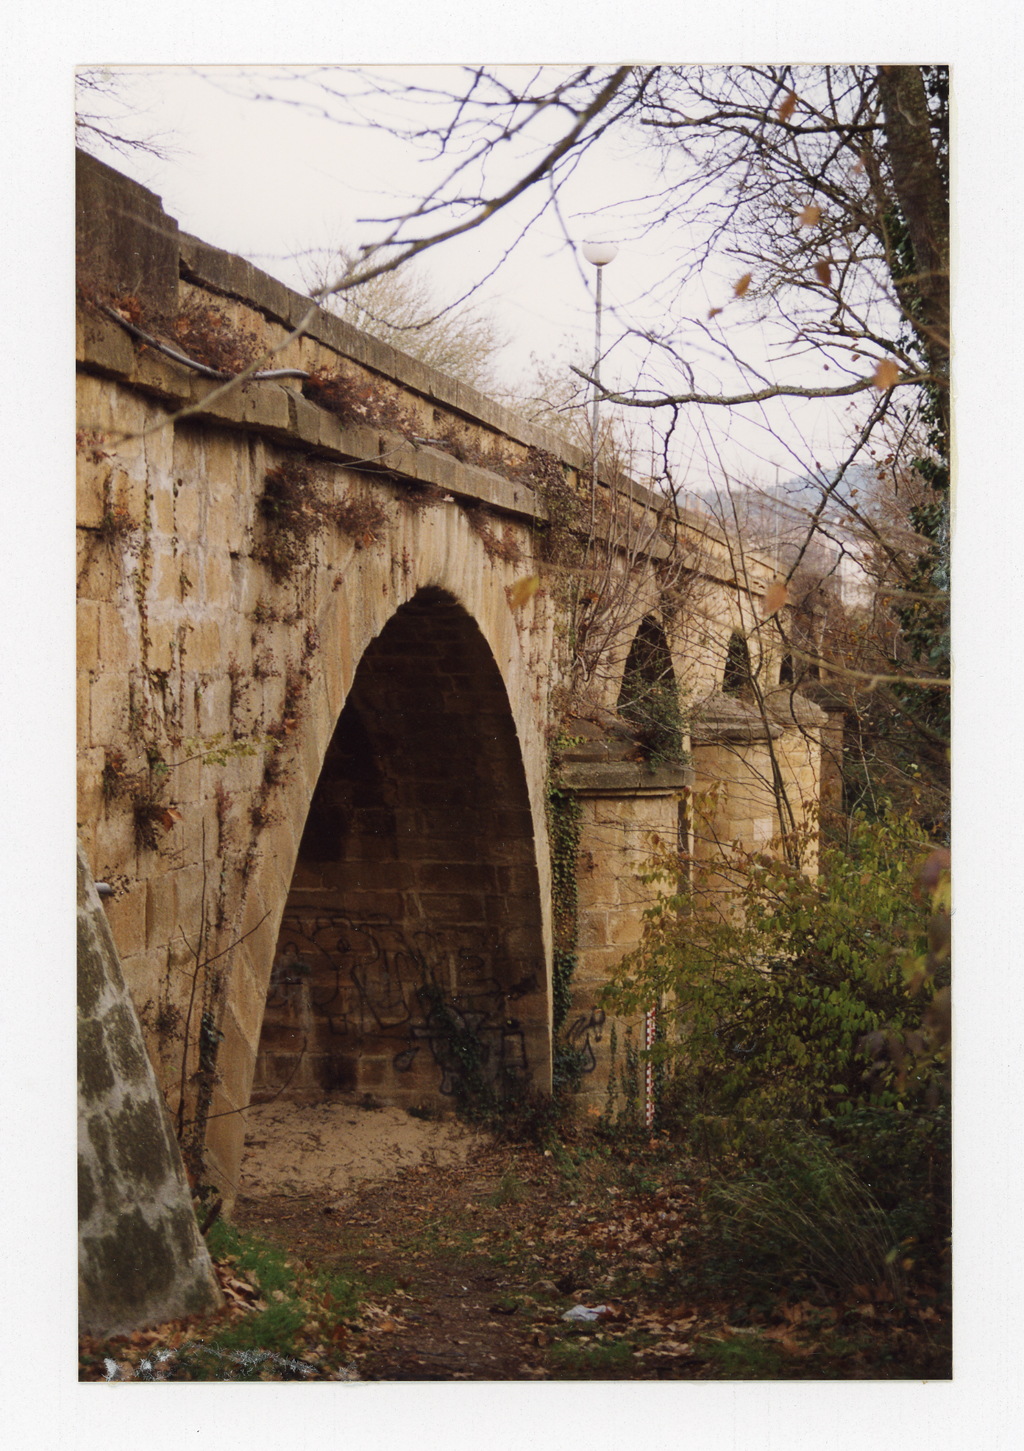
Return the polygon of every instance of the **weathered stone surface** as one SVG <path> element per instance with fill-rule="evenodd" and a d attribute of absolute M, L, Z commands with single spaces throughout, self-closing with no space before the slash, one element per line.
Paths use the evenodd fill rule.
<path fill-rule="evenodd" d="M 97 1335 L 120 1333 L 218 1307 L 221 1298 L 210 1260 L 198 1229 L 181 1160 L 161 1093 L 143 1043 L 140 1026 L 122 977 L 116 950 L 81 847 L 78 856 L 78 1067 L 79 1127 L 79 1319 L 81 1328 Z"/>
<path fill-rule="evenodd" d="M 76 256 L 85 280 L 115 295 L 144 297 L 161 311 L 172 312 L 177 308 L 178 232 L 177 222 L 167 216 L 158 197 L 87 154 L 76 151 Z"/>
<path fill-rule="evenodd" d="M 768 738 L 776 739 L 782 735 L 783 727 L 766 721 L 754 707 L 731 695 L 717 693 L 702 702 L 695 710 L 691 731 L 694 744 L 712 744 L 722 742 L 754 742 Z"/>
<path fill-rule="evenodd" d="M 188 947 L 205 930 L 212 964 L 198 986 L 218 1046 L 206 1170 L 232 1200 L 251 1088 L 312 1094 L 361 1084 L 409 1103 L 450 1096 L 457 1086 L 450 1022 L 439 1016 L 434 992 L 441 989 L 496 1080 L 551 1084 L 551 879 L 546 807 L 552 729 L 560 724 L 568 626 L 558 573 L 548 568 L 542 491 L 375 426 L 341 422 L 286 383 L 251 384 L 168 424 L 169 410 L 206 398 L 215 385 L 134 342 L 116 323 L 83 308 L 79 328 L 80 815 L 96 871 L 118 885 L 108 914 L 137 1006 L 145 1007 L 149 1049 L 173 1101 L 181 1066 L 153 1028 L 154 1013 L 185 1010 L 193 966 Z M 700 591 L 670 596 L 650 560 L 638 570 L 635 615 L 671 608 L 671 669 L 697 703 L 692 770 L 642 764 L 632 732 L 617 734 L 616 698 L 632 641 L 613 641 L 594 681 L 594 732 L 562 758 L 560 782 L 585 808 L 580 874 L 582 948 L 572 1023 L 594 1052 L 592 1084 L 605 1091 L 607 1039 L 591 1021 L 602 977 L 638 939 L 649 890 L 639 879 L 655 841 L 671 843 L 680 831 L 680 798 L 691 785 L 722 784 L 721 834 L 761 843 L 774 829 L 769 736 L 793 794 L 814 798 L 818 726 L 791 713 L 767 727 L 747 704 L 721 694 L 724 647 L 751 607 L 717 532 L 683 516 Z M 341 371 L 392 394 L 428 440 L 455 429 L 473 458 L 522 459 L 531 445 L 558 455 L 558 444 L 479 395 L 321 313 L 277 361 Z M 154 295 L 195 297 L 267 344 L 277 344 L 309 304 L 248 265 L 190 237 L 150 257 Z M 292 558 L 264 492 L 270 471 L 298 466 L 341 514 L 311 529 Z M 139 518 L 126 537 L 101 538 L 105 499 L 111 491 Z M 124 790 L 103 794 L 103 764 L 124 755 Z M 92 1162 L 83 1171 L 84 1196 L 102 1203 L 104 1182 Z M 562 473 L 577 484 L 588 459 L 562 448 Z M 544 585 L 526 604 L 514 604 L 516 584 L 539 573 Z M 116 1161 L 112 1123 L 93 1115 L 109 1165 Z M 288 945 L 308 954 L 310 972 L 290 975 Z M 770 575 L 750 560 L 750 590 L 757 598 Z M 139 196 L 131 215 L 158 217 L 156 199 Z M 646 506 L 658 501 L 626 480 L 623 489 Z M 766 681 L 779 675 L 767 656 L 754 662 Z M 144 431 L 109 448 L 88 440 Z"/>
<path fill-rule="evenodd" d="M 675 793 L 693 783 L 693 768 L 672 764 L 653 766 L 640 762 L 567 762 L 558 767 L 557 781 L 566 789 L 588 795 L 605 794 L 612 796 L 662 795 Z"/>
<path fill-rule="evenodd" d="M 826 724 L 828 718 L 824 710 L 801 692 L 791 687 L 782 687 L 766 694 L 765 703 L 768 710 L 776 720 L 786 727 L 818 728 Z"/>

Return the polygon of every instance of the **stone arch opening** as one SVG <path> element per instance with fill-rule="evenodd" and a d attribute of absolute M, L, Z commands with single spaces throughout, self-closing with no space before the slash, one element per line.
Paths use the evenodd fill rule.
<path fill-rule="evenodd" d="M 750 686 L 752 679 L 752 666 L 747 642 L 739 632 L 734 631 L 729 639 L 723 677 L 722 690 L 723 694 L 740 695 Z"/>
<path fill-rule="evenodd" d="M 649 614 L 641 622 L 634 637 L 625 665 L 616 708 L 618 713 L 633 725 L 640 743 L 649 755 L 669 758 L 681 754 L 683 726 L 677 682 L 666 632 L 655 616 Z"/>
<path fill-rule="evenodd" d="M 820 676 L 819 668 L 816 662 L 801 662 L 798 668 L 795 664 L 791 654 L 786 654 L 783 658 L 780 669 L 778 682 L 780 686 L 788 684 L 797 685 L 804 680 L 818 680 Z"/>
<path fill-rule="evenodd" d="M 660 622 L 652 615 L 648 615 L 641 622 L 633 639 L 624 669 L 618 704 L 619 711 L 655 688 L 665 685 L 675 686 L 675 676 L 667 636 Z"/>
<path fill-rule="evenodd" d="M 407 1106 L 437 1104 L 483 1081 L 503 1093 L 550 1082 L 550 1014 L 533 822 L 516 728 L 500 672 L 481 630 L 452 595 L 427 588 L 401 607 L 364 652 L 329 745 L 308 813 L 280 930 L 260 1040 L 253 1099 L 280 1096 L 310 1102 L 336 1089 L 367 1093 Z"/>

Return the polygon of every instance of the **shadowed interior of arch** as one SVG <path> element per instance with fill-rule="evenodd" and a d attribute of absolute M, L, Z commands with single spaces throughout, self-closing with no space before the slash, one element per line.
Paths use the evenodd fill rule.
<path fill-rule="evenodd" d="M 618 712 L 633 725 L 639 745 L 653 759 L 678 757 L 682 751 L 683 731 L 679 692 L 667 636 L 663 627 L 654 616 L 648 615 L 640 622 L 625 663 L 617 705 Z"/>
<path fill-rule="evenodd" d="M 546 974 L 532 816 L 516 730 L 502 678 L 483 634 L 452 595 L 424 589 L 397 612 L 365 652 L 329 745 L 305 826 L 280 932 L 263 1024 L 253 1096 L 312 1100 L 336 1089 L 373 1094 L 391 1102 L 420 1107 L 458 1094 L 471 1077 L 508 1094 L 532 1079 L 548 1082 L 550 1059 Z"/>
<path fill-rule="evenodd" d="M 741 695 L 749 688 L 752 677 L 752 668 L 748 644 L 741 633 L 734 631 L 729 640 L 721 689 L 726 694 Z"/>

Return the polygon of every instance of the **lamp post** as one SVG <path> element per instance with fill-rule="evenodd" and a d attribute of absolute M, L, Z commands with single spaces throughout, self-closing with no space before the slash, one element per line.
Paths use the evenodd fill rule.
<path fill-rule="evenodd" d="M 597 269 L 595 325 L 595 358 L 593 371 L 594 387 L 592 410 L 592 516 L 594 511 L 593 506 L 596 497 L 599 444 L 598 422 L 599 416 L 599 382 L 601 347 L 602 282 L 603 268 L 614 260 L 618 253 L 618 247 L 610 243 L 587 243 L 582 246 L 583 257 Z"/>

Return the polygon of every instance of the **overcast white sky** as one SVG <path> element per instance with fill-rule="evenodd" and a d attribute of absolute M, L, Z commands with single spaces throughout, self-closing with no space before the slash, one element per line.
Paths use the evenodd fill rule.
<path fill-rule="evenodd" d="M 323 101 L 313 84 L 290 84 L 280 68 L 237 72 L 229 68 L 141 68 L 124 72 L 126 101 L 138 110 L 136 125 L 167 137 L 172 155 L 163 163 L 138 153 L 123 158 L 101 151 L 102 158 L 153 188 L 183 227 L 215 245 L 243 254 L 288 284 L 302 289 L 297 253 L 343 242 L 352 248 L 380 235 L 381 227 L 359 226 L 358 219 L 392 214 L 429 189 L 432 167 L 382 131 L 354 130 L 316 113 Z M 511 336 L 507 371 L 513 376 L 528 365 L 531 351 L 546 355 L 567 340 L 589 348 L 593 334 L 593 305 L 555 216 L 538 222 L 479 297 L 500 316 Z M 420 264 L 436 283 L 440 298 L 454 301 L 468 283 L 489 273 L 543 198 L 538 194 L 506 216 L 497 216 L 477 232 L 434 251 Z M 636 173 L 603 148 L 600 161 L 568 184 L 568 224 L 577 230 L 577 241 L 594 230 L 573 209 L 601 205 L 636 186 Z M 605 301 L 610 307 L 637 292 L 637 274 L 646 257 L 624 255 L 606 274 Z M 419 86 L 462 80 L 453 67 L 407 67 L 390 73 Z M 250 99 L 257 88 L 280 98 L 275 102 Z M 618 231 L 614 215 L 603 224 L 606 231 Z"/>
<path fill-rule="evenodd" d="M 342 242 L 351 247 L 380 239 L 382 228 L 360 220 L 407 212 L 449 168 L 376 128 L 351 125 L 351 112 L 286 67 L 261 68 L 112 68 L 123 86 L 124 129 L 164 141 L 168 159 L 98 150 L 96 154 L 157 192 L 184 230 L 247 258 L 300 291 L 303 277 L 296 255 Z M 470 234 L 428 252 L 422 262 L 442 301 L 453 301 L 476 283 L 473 301 L 496 315 L 509 340 L 500 360 L 504 383 L 512 386 L 528 372 L 532 354 L 567 365 L 593 357 L 595 272 L 575 249 L 584 240 L 607 239 L 620 245 L 619 256 L 603 272 L 602 379 L 607 386 L 629 387 L 641 380 L 672 392 L 685 381 L 661 362 L 645 374 L 649 351 L 626 336 L 629 328 L 662 327 L 671 287 L 672 250 L 688 245 L 678 228 L 652 235 L 641 218 L 645 199 L 661 186 L 652 149 L 615 131 L 585 155 L 559 189 L 558 205 L 537 216 L 548 195 L 543 183 Z M 677 428 L 676 477 L 690 488 L 707 488 L 723 463 L 733 477 L 772 483 L 841 459 L 851 427 L 850 404 L 776 402 L 758 411 L 713 409 L 701 420 L 691 409 Z M 709 307 L 726 301 L 741 267 L 710 266 L 671 307 L 680 338 L 712 387 L 741 388 L 740 376 L 688 319 L 707 316 Z M 530 146 L 489 162 L 509 182 L 526 171 L 536 156 L 535 130 L 547 145 L 561 134 L 563 118 L 552 112 L 530 131 Z M 411 66 L 388 71 L 401 86 L 463 88 L 466 76 L 451 66 Z M 778 369 L 767 334 L 755 330 L 745 352 L 764 374 Z M 350 73 L 322 77 L 340 91 L 359 89 L 361 82 Z M 633 414 L 641 444 L 649 437 L 649 419 Z M 726 321 L 735 334 L 741 323 L 734 312 Z M 799 381 L 820 382 L 815 371 Z"/>

